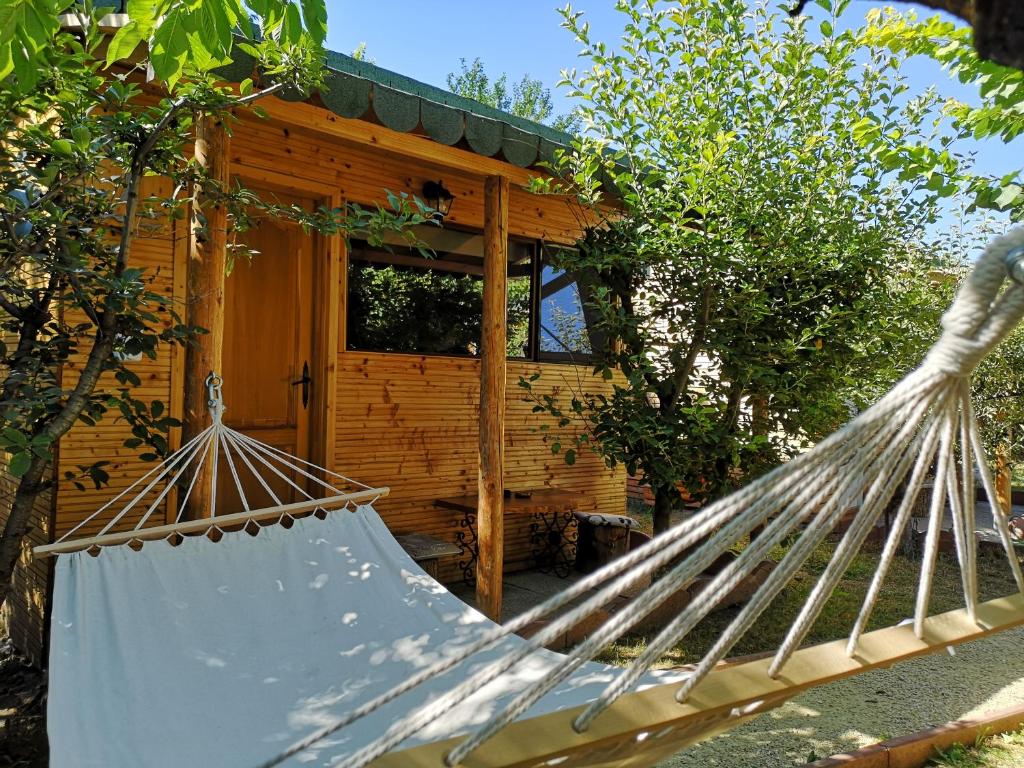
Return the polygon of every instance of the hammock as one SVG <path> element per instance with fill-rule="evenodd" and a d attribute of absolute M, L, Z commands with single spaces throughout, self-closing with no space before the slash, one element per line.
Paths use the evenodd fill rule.
<path fill-rule="evenodd" d="M 995 241 L 982 255 L 943 321 L 944 333 L 922 364 L 880 401 L 805 454 L 702 510 L 682 524 L 501 627 L 474 618 L 477 631 L 453 638 L 437 629 L 446 622 L 420 624 L 411 653 L 419 660 L 387 685 L 363 667 L 325 681 L 334 686 L 312 718 L 306 701 L 292 699 L 288 729 L 237 728 L 210 746 L 217 765 L 329 764 L 339 766 L 613 766 L 651 765 L 691 743 L 778 705 L 805 688 L 1024 623 L 1023 594 L 978 604 L 973 473 L 977 469 L 993 512 L 994 524 L 1018 587 L 1024 593 L 1024 577 L 1013 548 L 1006 511 L 999 506 L 970 401 L 969 376 L 980 360 L 1024 318 L 1024 228 Z M 215 546 L 204 538 L 185 539 L 177 549 L 147 543 L 139 554 L 120 548 L 94 559 L 81 551 L 58 560 L 51 640 L 50 737 L 77 766 L 102 741 L 122 740 L 140 718 L 141 699 L 127 698 L 132 711 L 100 718 L 84 731 L 67 722 L 86 716 L 73 706 L 74 689 L 104 689 L 120 666 L 136 670 L 138 615 L 166 628 L 149 636 L 146 662 L 161 671 L 146 690 L 155 695 L 178 682 L 166 659 L 165 638 L 176 637 L 172 610 L 143 610 L 160 596 L 179 594 L 182 601 L 211 597 L 207 569 L 232 593 L 245 590 L 257 574 L 270 576 L 285 567 L 274 543 L 304 538 L 331 543 L 340 519 L 362 519 L 380 541 L 391 541 L 367 505 L 353 515 L 336 513 L 327 521 L 295 520 L 292 532 L 271 528 L 248 540 L 239 531 Z M 223 426 L 219 396 L 211 384 L 212 427 L 169 458 L 97 536 L 66 540 L 35 550 L 43 554 L 81 550 L 244 523 L 255 534 L 251 519 L 283 520 L 296 513 L 355 505 L 386 493 L 386 489 L 341 490 L 320 478 L 354 482 L 287 456 Z M 721 668 L 724 657 L 838 523 L 856 497 L 861 506 L 774 658 Z M 139 515 L 135 505 L 197 459 L 217 461 L 219 448 L 242 497 L 243 513 L 152 528 L 143 527 L 162 498 Z M 848 640 L 797 650 L 839 580 L 904 479 L 907 483 L 863 606 Z M 699 664 L 679 681 L 650 687 L 649 667 L 678 642 L 776 546 L 792 540 L 784 557 Z M 863 632 L 930 469 L 935 473 L 916 609 L 911 625 Z M 763 530 L 651 643 L 628 669 L 595 668 L 588 660 L 707 569 L 719 555 L 763 525 Z M 927 616 L 941 523 L 949 504 L 966 608 L 937 616 Z M 564 658 L 551 662 L 542 647 L 617 596 L 655 575 L 651 585 Z M 311 626 L 324 631 L 311 646 L 337 651 L 345 632 L 345 601 L 361 602 L 361 576 L 329 608 L 334 624 L 303 611 L 278 621 L 300 639 Z M 274 471 L 305 495 L 306 502 L 250 510 L 239 477 L 239 464 L 258 477 L 277 463 L 292 469 Z M 126 562 L 183 560 L 197 556 L 177 569 L 204 580 L 195 593 L 167 581 L 103 578 Z M 385 628 L 411 592 L 398 590 L 367 603 L 368 616 Z M 235 613 L 229 622 L 209 616 L 192 634 L 231 622 L 235 638 L 243 636 L 252 614 L 228 598 Z M 396 558 L 393 542 L 359 564 L 375 573 L 387 557 Z M 332 491 L 316 499 L 288 477 L 291 471 Z M 198 677 L 186 692 L 199 702 L 210 693 L 211 676 Z M 527 641 L 511 637 L 537 619 L 555 617 Z M 102 653 L 106 663 L 85 678 L 83 659 Z M 181 716 L 181 708 L 147 721 L 164 727 Z M 611 676 L 598 693 L 579 681 Z M 229 748 L 244 753 L 248 763 L 220 759 Z M 117 523 L 138 518 L 132 531 L 113 531 Z M 290 644 L 279 640 L 273 649 L 286 660 Z M 447 594 L 428 578 L 425 587 L 431 594 Z M 251 559 L 264 545 L 271 558 Z M 134 754 L 132 763 L 161 764 Z M 157 751 L 173 755 L 177 742 Z M 202 755 L 187 762 L 210 764 Z"/>

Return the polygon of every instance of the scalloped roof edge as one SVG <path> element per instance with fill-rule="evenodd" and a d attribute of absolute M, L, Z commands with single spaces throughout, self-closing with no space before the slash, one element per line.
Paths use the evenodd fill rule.
<path fill-rule="evenodd" d="M 375 65 L 329 50 L 326 57 L 325 87 L 317 93 L 324 107 L 341 117 L 376 121 L 388 128 L 401 132 L 419 132 L 444 145 L 458 145 L 482 156 L 499 157 L 519 167 L 529 167 L 553 159 L 556 151 L 571 146 L 572 136 L 554 128 L 519 117 Z M 232 63 L 219 70 L 219 74 L 230 82 L 238 82 L 252 75 L 255 63 L 247 54 L 240 52 Z M 283 99 L 291 101 L 308 101 L 312 95 L 293 91 L 280 94 Z"/>

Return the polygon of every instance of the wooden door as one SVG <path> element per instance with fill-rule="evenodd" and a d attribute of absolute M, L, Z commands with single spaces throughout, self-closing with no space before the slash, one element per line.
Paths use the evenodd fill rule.
<path fill-rule="evenodd" d="M 250 259 L 239 257 L 225 283 L 225 321 L 223 363 L 225 423 L 250 437 L 309 461 L 310 452 L 310 407 L 317 376 L 313 369 L 313 255 L 320 239 L 292 223 L 264 216 L 254 227 L 236 238 L 258 252 Z M 251 510 L 272 505 L 274 500 L 236 457 L 235 461 Z M 218 513 L 243 509 L 232 479 L 222 460 L 219 474 Z M 267 467 L 252 461 L 283 504 L 299 500 L 301 495 Z M 302 476 L 290 471 L 288 475 L 302 486 L 309 485 Z M 312 207 L 313 201 L 297 201 Z"/>

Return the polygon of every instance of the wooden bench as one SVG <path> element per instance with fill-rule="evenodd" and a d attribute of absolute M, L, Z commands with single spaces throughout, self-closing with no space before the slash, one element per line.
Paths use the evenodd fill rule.
<path fill-rule="evenodd" d="M 439 559 L 455 556 L 461 553 L 460 547 L 449 542 L 422 533 L 412 533 L 410 534 L 401 534 L 394 537 L 402 547 L 423 570 L 434 579 L 438 578 Z"/>

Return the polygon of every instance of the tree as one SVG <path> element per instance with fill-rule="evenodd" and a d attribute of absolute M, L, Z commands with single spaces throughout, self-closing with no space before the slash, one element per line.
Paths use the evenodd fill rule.
<path fill-rule="evenodd" d="M 552 118 L 554 109 L 550 91 L 542 82 L 526 74 L 509 89 L 507 72 L 494 79 L 487 74 L 482 60 L 478 57 L 469 65 L 465 58 L 460 59 L 460 72 L 447 75 L 447 87 L 454 93 L 534 122 L 551 124 L 556 129 L 571 133 L 578 129 L 579 122 L 574 112 Z"/>
<path fill-rule="evenodd" d="M 941 102 L 933 92 L 911 96 L 899 71 L 900 61 L 881 46 L 867 45 L 862 31 L 837 32 L 836 18 L 849 3 L 838 0 L 813 35 L 805 18 L 790 19 L 740 0 L 619 1 L 625 32 L 615 47 L 593 40 L 581 15 L 567 7 L 564 25 L 582 42 L 589 69 L 568 73 L 566 82 L 589 129 L 555 167 L 561 180 L 537 185 L 572 190 L 601 219 L 560 264 L 593 286 L 588 302 L 607 345 L 596 351 L 595 368 L 614 384 L 610 396 L 573 393 L 571 400 L 546 393 L 538 380 L 521 382 L 535 406 L 576 431 L 576 448 L 591 446 L 612 466 L 622 462 L 630 473 L 641 473 L 655 494 L 655 531 L 663 531 L 680 503 L 679 484 L 697 498 L 712 498 L 821 438 L 917 361 L 940 310 L 926 276 L 943 262 L 924 232 L 938 220 L 940 202 L 961 190 L 969 177 L 969 161 L 954 150 L 960 132 L 939 122 Z M 608 192 L 618 198 L 614 216 L 600 213 Z M 551 449 L 571 444 L 562 436 Z"/>
<path fill-rule="evenodd" d="M 129 22 L 110 38 L 99 31 L 101 9 L 75 2 L 75 25 L 61 25 L 59 13 L 73 8 L 71 0 L 20 0 L 0 10 L 0 93 L 4 140 L 0 149 L 0 337 L 0 449 L 8 453 L 7 472 L 19 480 L 0 540 L 0 606 L 4 603 L 35 499 L 56 481 L 50 470 L 55 444 L 77 422 L 92 424 L 112 411 L 131 423 L 134 435 L 125 445 L 143 449 L 142 460 L 153 460 L 168 449 L 167 430 L 176 424 L 162 402 L 140 400 L 131 393 L 140 380 L 123 361 L 133 355 L 155 356 L 161 343 L 183 343 L 204 330 L 186 326 L 170 298 L 151 288 L 152 277 L 131 263 L 135 239 L 168 218 L 184 218 L 191 198 L 228 207 L 237 228 L 244 228 L 255 210 L 289 217 L 328 233 L 366 230 L 363 236 L 379 240 L 381 230 L 424 221 L 419 209 L 403 199 L 391 198 L 398 211 L 323 210 L 307 215 L 300 207 L 268 204 L 241 187 L 222 189 L 186 151 L 199 120 L 219 120 L 230 130 L 231 111 L 250 108 L 259 98 L 285 88 L 307 91 L 319 84 L 326 16 L 322 0 L 262 0 L 243 4 L 240 0 L 128 0 Z M 217 69 L 243 53 L 254 58 L 259 78 L 243 80 L 238 90 L 218 85 Z M 108 478 L 102 461 L 72 473 L 68 480 L 102 485 Z M 204 206 L 192 205 L 195 238 L 206 239 Z M 153 196 L 149 182 L 158 177 L 167 179 L 172 192 Z M 151 67 L 160 91 L 143 93 L 147 65 Z"/>
<path fill-rule="evenodd" d="M 969 35 L 980 58 L 1006 66 L 1024 70 L 1024 10 L 1018 0 L 989 0 L 985 3 L 972 0 L 899 0 L 903 2 L 912 2 L 932 8 L 943 10 L 960 18 L 972 25 L 974 34 Z M 808 0 L 796 0 L 790 12 L 794 15 L 802 13 Z"/>
<path fill-rule="evenodd" d="M 999 65 L 980 58 L 973 45 L 971 30 L 943 20 L 937 16 L 922 22 L 912 13 L 901 15 L 875 9 L 869 14 L 865 37 L 871 44 L 885 47 L 899 55 L 925 55 L 938 62 L 963 84 L 977 87 L 982 104 L 974 106 L 952 97 L 946 99 L 944 109 L 959 129 L 967 131 L 977 139 L 998 139 L 1008 144 L 1018 139 L 1024 132 L 1024 71 Z M 999 179 L 975 179 L 972 184 L 973 202 L 977 208 L 1006 212 L 1017 221 L 1024 217 L 1024 180 L 1019 162 L 1017 168 L 1011 168 Z"/>

